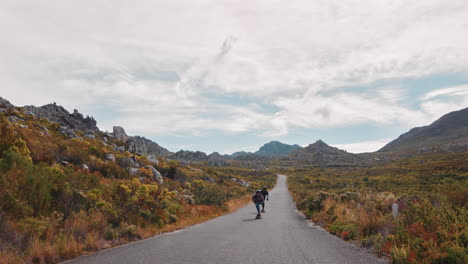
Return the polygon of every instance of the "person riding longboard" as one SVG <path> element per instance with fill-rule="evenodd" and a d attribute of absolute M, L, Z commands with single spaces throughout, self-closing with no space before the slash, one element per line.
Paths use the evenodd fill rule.
<path fill-rule="evenodd" d="M 264 198 L 262 194 L 261 195 L 261 190 L 257 190 L 253 196 L 252 197 L 252 201 L 255 205 L 257 210 L 257 214 L 256 219 L 260 219 L 261 218 L 260 205 L 262 205 L 264 202 Z"/>
<path fill-rule="evenodd" d="M 261 191 L 262 196 L 263 194 L 264 200 L 262 204 L 262 208 L 261 212 L 263 212 L 264 214 L 265 210 L 265 200 L 267 200 L 268 202 L 269 198 L 269 192 L 267 191 L 267 187 L 265 186 L 264 185 Z"/>

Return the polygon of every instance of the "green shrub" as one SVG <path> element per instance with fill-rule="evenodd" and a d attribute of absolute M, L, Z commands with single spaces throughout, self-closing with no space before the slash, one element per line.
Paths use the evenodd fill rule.
<path fill-rule="evenodd" d="M 195 185 L 194 195 L 195 203 L 200 204 L 213 205 L 218 206 L 222 206 L 226 201 L 226 195 L 223 189 L 222 190 L 219 186 L 208 184 L 203 183 L 199 183 Z"/>
<path fill-rule="evenodd" d="M 331 225 L 330 225 L 329 229 L 332 234 L 339 236 L 346 240 L 352 240 L 356 238 L 358 234 L 358 228 L 355 223 L 349 222 L 338 221 L 340 220 L 336 221 Z"/>
<path fill-rule="evenodd" d="M 176 215 L 172 214 L 170 214 L 169 217 L 169 223 L 174 223 L 178 221 L 178 217 Z"/>
<path fill-rule="evenodd" d="M 435 264 L 461 264 L 468 263 L 468 250 L 467 248 L 457 247 L 451 247 L 446 250 L 446 256 L 441 257 L 436 259 L 431 263 Z"/>
<path fill-rule="evenodd" d="M 459 238 L 459 243 L 462 247 L 467 248 L 468 248 L 468 229 L 465 229 L 464 231 L 460 233 Z"/>
<path fill-rule="evenodd" d="M 138 237 L 138 229 L 136 225 L 132 224 L 122 223 L 119 228 L 119 236 L 122 237 L 131 238 Z"/>
<path fill-rule="evenodd" d="M 104 232 L 104 238 L 107 240 L 114 240 L 118 238 L 118 234 L 117 230 L 110 225 L 109 225 L 104 229 L 103 234 Z"/>

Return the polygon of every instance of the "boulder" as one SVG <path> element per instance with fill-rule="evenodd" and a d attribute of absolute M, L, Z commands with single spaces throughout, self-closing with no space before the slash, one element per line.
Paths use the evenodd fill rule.
<path fill-rule="evenodd" d="M 87 132 L 84 132 L 83 136 L 91 139 L 95 139 L 95 133 L 93 131 L 89 130 L 85 131 Z"/>
<path fill-rule="evenodd" d="M 240 181 L 240 185 L 244 187 L 249 187 L 250 185 L 251 184 L 241 179 L 238 181 Z"/>
<path fill-rule="evenodd" d="M 43 125 L 39 125 L 39 126 L 43 131 L 41 132 L 43 135 L 50 136 L 49 130 Z"/>
<path fill-rule="evenodd" d="M 65 126 L 62 126 L 57 130 L 61 133 L 68 137 L 73 138 L 79 138 L 73 129 L 70 128 Z"/>
<path fill-rule="evenodd" d="M 128 168 L 128 171 L 131 176 L 134 176 L 138 175 L 139 171 L 139 169 L 137 168 Z"/>
<path fill-rule="evenodd" d="M 232 177 L 231 180 L 235 182 L 239 185 L 245 187 L 249 187 L 250 185 L 251 184 L 242 179 L 238 179 L 234 177 Z"/>
<path fill-rule="evenodd" d="M 118 126 L 114 126 L 113 129 L 113 135 L 115 139 L 120 140 L 126 142 L 128 139 L 128 137 L 125 131 L 122 127 Z"/>
<path fill-rule="evenodd" d="M 147 159 L 151 162 L 157 166 L 159 165 L 159 161 L 155 155 L 147 155 Z"/>
<path fill-rule="evenodd" d="M 106 153 L 106 158 L 105 156 L 106 160 L 108 160 L 114 162 L 116 161 L 115 155 L 112 153 Z"/>
<path fill-rule="evenodd" d="M 135 167 L 137 168 L 141 166 L 136 162 L 135 162 L 133 158 L 120 158 L 118 159 L 117 160 L 117 164 L 123 167 Z"/>
<path fill-rule="evenodd" d="M 89 167 L 85 164 L 81 164 L 80 166 L 80 170 L 81 169 L 86 172 L 89 172 Z"/>
<path fill-rule="evenodd" d="M 164 182 L 163 178 L 159 171 L 158 171 L 152 166 L 147 167 L 150 169 L 153 174 L 154 180 L 156 180 L 159 184 L 163 184 Z"/>

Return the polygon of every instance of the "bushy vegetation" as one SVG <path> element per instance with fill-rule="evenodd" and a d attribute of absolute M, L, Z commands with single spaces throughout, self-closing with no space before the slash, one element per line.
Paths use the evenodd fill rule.
<path fill-rule="evenodd" d="M 0 263 L 54 263 L 75 257 L 81 254 L 147 237 L 166 230 L 170 230 L 203 221 L 226 212 L 236 199 L 241 199 L 251 192 L 250 188 L 244 187 L 229 179 L 233 177 L 244 179 L 254 185 L 271 184 L 276 177 L 270 173 L 262 173 L 262 178 L 246 169 L 238 168 L 222 169 L 181 165 L 177 162 L 160 159 L 159 164 L 153 164 L 144 156 L 133 157 L 131 153 L 119 151 L 102 141 L 101 135 L 97 133 L 95 139 L 86 138 L 70 139 L 57 132 L 58 125 L 45 120 L 25 115 L 20 111 L 10 111 L 6 113 L 0 113 Z M 134 157 L 141 167 L 133 174 L 125 167 L 114 161 L 106 159 L 106 154 L 113 154 L 117 159 Z M 164 176 L 164 184 L 159 184 L 149 166 L 158 170 Z M 20 123 L 12 123 L 7 120 L 8 114 L 21 118 Z"/>
<path fill-rule="evenodd" d="M 389 256 L 393 263 L 468 263 L 468 204 L 468 169 L 467 165 L 468 153 L 448 154 L 430 155 L 402 160 L 373 167 L 319 168 L 295 168 L 287 171 L 290 189 L 299 209 L 303 211 L 309 218 L 325 227 L 332 233 L 346 240 L 358 241 L 362 246 L 375 249 L 379 254 Z M 391 210 L 395 203 L 398 207 L 398 214 L 395 218 Z"/>

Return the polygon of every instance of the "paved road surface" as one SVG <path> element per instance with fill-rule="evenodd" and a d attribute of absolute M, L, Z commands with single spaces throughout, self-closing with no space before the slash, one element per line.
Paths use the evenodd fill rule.
<path fill-rule="evenodd" d="M 285 176 L 280 175 L 276 187 L 272 190 L 263 219 L 255 220 L 256 211 L 253 203 L 235 212 L 183 230 L 137 242 L 76 259 L 70 262 L 74 264 L 83 263 L 116 264 L 120 263 L 191 264 L 208 264 L 212 263 L 233 264 L 244 263 L 275 264 L 290 263 L 294 264 L 307 263 L 385 263 L 385 262 L 331 235 L 319 227 L 315 227 L 298 214 L 287 189 Z"/>

